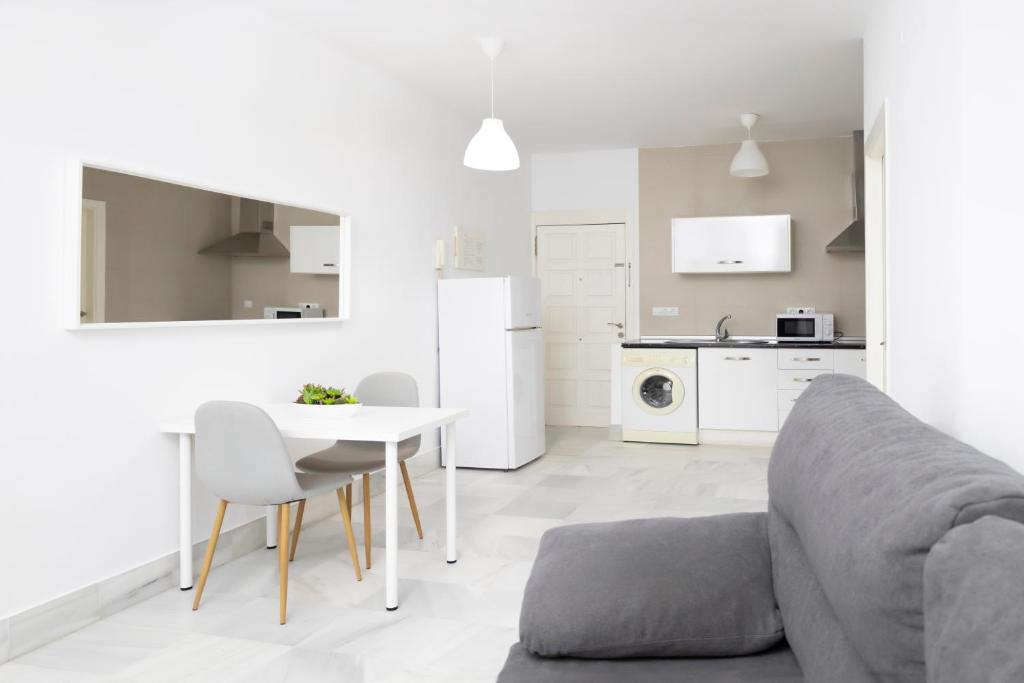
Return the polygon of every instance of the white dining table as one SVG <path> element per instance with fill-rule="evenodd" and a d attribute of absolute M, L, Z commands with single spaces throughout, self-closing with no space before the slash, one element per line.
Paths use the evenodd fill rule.
<path fill-rule="evenodd" d="M 442 429 L 446 468 L 446 559 L 449 564 L 456 563 L 456 493 L 455 480 L 456 442 L 455 423 L 469 414 L 466 409 L 363 406 L 359 412 L 349 418 L 332 415 L 329 408 L 308 407 L 289 404 L 261 404 L 285 438 L 348 441 L 365 441 L 382 442 L 385 446 L 385 608 L 394 611 L 398 606 L 397 498 L 397 481 L 399 474 L 397 452 L 400 441 L 438 428 Z M 192 589 L 193 577 L 191 528 L 193 441 L 195 432 L 194 415 L 190 414 L 163 422 L 159 431 L 179 435 L 179 551 L 180 589 Z M 272 507 L 267 507 L 267 547 L 276 547 L 277 517 Z"/>

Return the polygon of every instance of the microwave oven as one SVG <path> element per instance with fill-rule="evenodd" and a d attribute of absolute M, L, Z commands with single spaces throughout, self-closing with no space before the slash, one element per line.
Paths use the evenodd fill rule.
<path fill-rule="evenodd" d="M 834 315 L 827 313 L 788 313 L 777 315 L 776 337 L 779 342 L 833 342 L 835 337 L 834 322 Z"/>
<path fill-rule="evenodd" d="M 321 318 L 326 317 L 326 311 L 318 307 L 268 307 L 264 307 L 264 319 L 288 319 L 311 318 Z"/>

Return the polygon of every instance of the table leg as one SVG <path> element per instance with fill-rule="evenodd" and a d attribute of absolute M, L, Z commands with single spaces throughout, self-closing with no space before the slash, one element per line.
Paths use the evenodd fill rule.
<path fill-rule="evenodd" d="M 455 422 L 445 425 L 446 486 L 446 559 L 449 564 L 453 564 L 457 561 L 456 546 L 456 445 Z"/>
<path fill-rule="evenodd" d="M 278 547 L 279 521 L 280 516 L 278 512 L 277 506 L 266 506 L 265 510 L 266 526 L 266 545 L 267 549 L 273 549 Z"/>
<path fill-rule="evenodd" d="M 385 449 L 385 585 L 386 610 L 392 611 L 398 609 L 397 552 L 397 479 L 398 475 L 397 442 L 386 442 Z"/>
<path fill-rule="evenodd" d="M 193 444 L 191 435 L 183 433 L 179 435 L 179 586 L 181 590 L 190 590 L 193 586 L 191 520 L 191 495 L 192 461 Z"/>

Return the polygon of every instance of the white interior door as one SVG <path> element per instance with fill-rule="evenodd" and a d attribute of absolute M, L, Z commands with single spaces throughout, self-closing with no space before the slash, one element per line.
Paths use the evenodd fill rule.
<path fill-rule="evenodd" d="M 546 408 L 547 423 L 554 425 L 608 426 L 610 421 L 611 370 L 609 345 L 624 338 L 625 312 L 625 224 L 537 226 L 537 271 L 542 283 L 542 303 L 546 344 L 545 363 Z"/>

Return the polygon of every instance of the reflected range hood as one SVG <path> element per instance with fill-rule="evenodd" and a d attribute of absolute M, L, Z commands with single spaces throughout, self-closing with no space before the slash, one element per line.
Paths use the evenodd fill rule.
<path fill-rule="evenodd" d="M 289 251 L 274 233 L 274 220 L 263 221 L 264 203 L 269 209 L 270 217 L 274 215 L 274 205 L 243 198 L 238 200 L 238 219 L 239 231 L 230 237 L 216 242 L 202 249 L 197 253 L 235 257 L 289 257 Z"/>
<path fill-rule="evenodd" d="M 864 135 L 863 130 L 853 132 L 854 172 L 854 221 L 826 246 L 826 252 L 831 253 L 854 252 L 865 252 L 865 229 L 864 220 L 865 200 Z"/>

